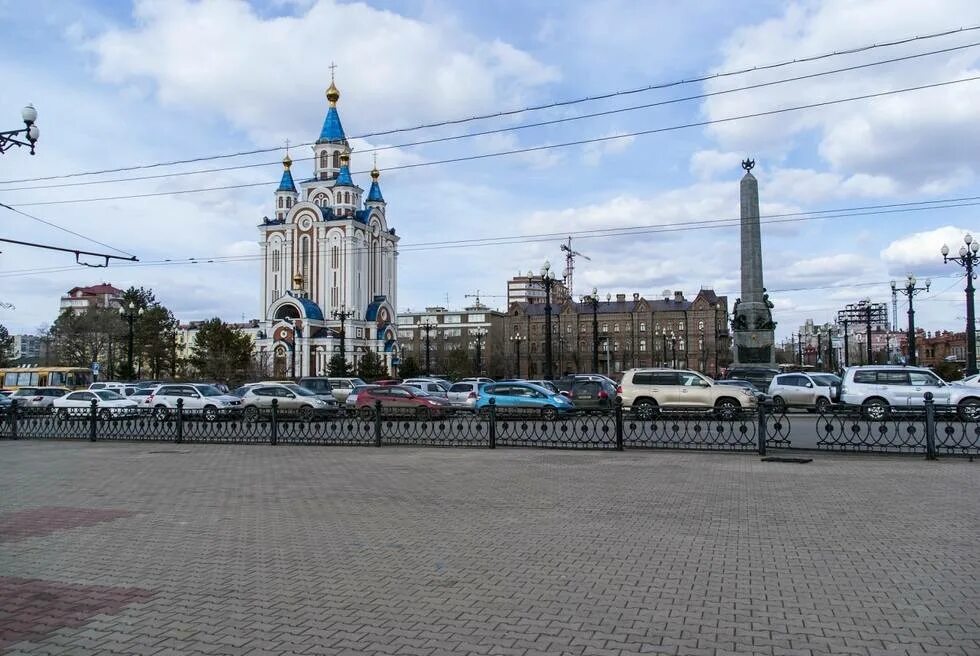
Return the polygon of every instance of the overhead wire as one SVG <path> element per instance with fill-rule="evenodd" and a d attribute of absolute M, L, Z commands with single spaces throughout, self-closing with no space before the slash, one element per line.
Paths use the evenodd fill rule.
<path fill-rule="evenodd" d="M 811 109 L 929 89 L 938 88 L 980 80 L 979 75 L 964 78 L 842 98 L 746 114 L 636 131 L 557 143 L 463 156 L 432 161 L 405 164 L 388 167 L 386 171 L 405 170 L 437 165 L 480 160 L 604 142 L 717 124 Z M 137 194 L 18 203 L 13 207 L 26 207 L 135 199 L 247 188 L 276 184 L 276 180 L 257 182 Z"/>
<path fill-rule="evenodd" d="M 715 91 L 578 115 L 479 131 L 374 147 L 358 151 L 361 155 L 391 150 L 429 145 L 548 126 L 636 111 L 753 90 L 859 70 L 972 48 L 980 46 L 980 41 L 971 43 L 844 67 Z M 99 180 L 4 188 L 1 192 L 38 190 L 86 186 L 189 176 L 280 165 L 279 160 L 222 167 Z M 315 160 L 315 156 L 292 158 L 293 163 Z M 367 173 L 367 171 L 358 171 L 354 174 Z"/>
<path fill-rule="evenodd" d="M 127 252 L 100 241 L 64 227 L 50 221 L 22 211 L 16 208 L 0 202 L 0 206 L 8 210 L 33 220 L 49 226 L 82 239 L 125 255 L 129 257 L 136 257 L 131 253 Z"/>
<path fill-rule="evenodd" d="M 860 46 L 767 64 L 728 71 L 699 75 L 694 77 L 646 85 L 637 88 L 615 90 L 610 92 L 518 108 L 476 115 L 366 133 L 354 136 L 349 139 L 360 139 L 461 124 L 481 120 L 505 117 L 529 112 L 551 109 L 702 82 L 805 63 L 938 38 L 980 30 L 980 24 Z M 279 151 L 284 147 L 280 145 L 221 154 L 112 168 L 38 177 L 2 180 L 0 184 L 41 181 L 163 167 Z M 316 142 L 303 142 L 296 147 L 311 145 Z"/>
<path fill-rule="evenodd" d="M 410 243 L 396 247 L 398 253 L 494 246 L 503 246 L 565 240 L 569 235 L 579 239 L 605 238 L 735 227 L 741 222 L 738 217 L 691 220 L 683 223 L 665 223 L 517 235 Z M 760 215 L 760 223 L 764 225 L 859 217 L 980 206 L 980 196 L 963 197 L 860 206 L 841 208 Z M 229 256 L 198 256 L 187 258 L 170 258 L 123 266 L 137 266 L 148 267 L 246 263 L 261 260 L 266 256 L 260 254 Z M 51 268 L 0 271 L 0 278 L 28 274 L 53 273 L 69 269 L 57 267 Z M 351 254 L 370 252 L 368 248 L 355 247 L 348 249 Z"/>

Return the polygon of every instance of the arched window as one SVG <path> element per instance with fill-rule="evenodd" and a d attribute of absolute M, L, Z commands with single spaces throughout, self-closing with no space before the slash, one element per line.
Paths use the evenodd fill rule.
<path fill-rule="evenodd" d="M 339 267 L 339 247 L 335 245 L 331 247 L 331 268 L 336 269 Z"/>
<path fill-rule="evenodd" d="M 287 197 L 286 200 L 286 205 L 287 209 L 291 207 L 293 203 L 293 199 L 291 197 Z"/>
<path fill-rule="evenodd" d="M 279 257 L 280 253 L 278 249 L 273 249 L 271 256 L 271 267 L 273 272 L 278 272 L 280 269 L 280 262 Z"/>
<path fill-rule="evenodd" d="M 333 154 L 333 168 L 338 169 L 340 168 L 340 152 L 336 150 Z"/>
<path fill-rule="evenodd" d="M 300 244 L 300 262 L 301 272 L 307 292 L 311 289 L 310 266 L 310 240 L 309 236 L 305 235 L 301 237 Z"/>
<path fill-rule="evenodd" d="M 278 199 L 278 206 L 280 209 L 284 207 L 284 200 L 282 196 L 281 195 Z"/>
<path fill-rule="evenodd" d="M 345 190 L 344 195 L 344 200 L 345 204 L 350 204 L 350 192 Z"/>
<path fill-rule="evenodd" d="M 320 153 L 320 169 L 324 169 L 328 168 L 329 164 L 328 154 L 325 150 Z"/>

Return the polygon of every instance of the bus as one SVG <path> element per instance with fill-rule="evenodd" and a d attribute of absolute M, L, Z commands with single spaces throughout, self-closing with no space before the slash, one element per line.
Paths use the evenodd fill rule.
<path fill-rule="evenodd" d="M 24 387 L 51 386 L 65 387 L 71 389 L 86 389 L 92 381 L 92 374 L 88 368 L 70 367 L 25 366 L 12 368 L 0 368 L 0 389 L 9 390 L 15 390 Z"/>

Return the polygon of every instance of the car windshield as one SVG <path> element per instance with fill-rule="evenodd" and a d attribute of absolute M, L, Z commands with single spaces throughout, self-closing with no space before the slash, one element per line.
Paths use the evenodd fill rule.
<path fill-rule="evenodd" d="M 363 380 L 358 378 L 353 378 L 355 379 L 350 379 L 351 385 L 356 387 L 357 386 L 364 386 L 368 385 Z"/>
<path fill-rule="evenodd" d="M 205 397 L 209 397 L 222 396 L 222 392 L 215 387 L 211 385 L 200 385 L 195 388 Z"/>
<path fill-rule="evenodd" d="M 38 392 L 36 388 L 20 388 L 10 396 L 18 397 L 33 396 L 37 394 Z"/>
<path fill-rule="evenodd" d="M 295 384 L 285 385 L 285 387 L 294 393 L 298 396 L 309 397 L 314 397 L 317 395 L 315 393 L 305 388 Z"/>
<path fill-rule="evenodd" d="M 114 401 L 123 400 L 126 398 L 113 391 L 107 390 L 100 390 L 94 392 L 101 400 L 108 401 Z"/>
<path fill-rule="evenodd" d="M 405 386 L 409 391 L 416 396 L 431 396 L 431 394 L 425 390 L 419 387 L 411 386 Z"/>

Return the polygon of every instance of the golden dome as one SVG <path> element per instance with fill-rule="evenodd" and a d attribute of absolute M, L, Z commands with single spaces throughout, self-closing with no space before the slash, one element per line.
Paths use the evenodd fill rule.
<path fill-rule="evenodd" d="M 340 97 L 340 93 L 332 80 L 330 85 L 326 91 L 326 96 L 331 106 L 335 106 Z"/>
<path fill-rule="evenodd" d="M 347 165 L 349 164 L 350 158 L 349 154 L 343 152 L 340 156 L 340 161 L 342 166 Z"/>
<path fill-rule="evenodd" d="M 297 272 L 293 277 L 294 289 L 301 289 L 303 286 L 304 279 L 301 273 Z"/>
<path fill-rule="evenodd" d="M 375 167 L 371 170 L 370 174 L 372 179 L 376 181 L 379 177 L 380 176 L 380 172 L 375 165 Z"/>
<path fill-rule="evenodd" d="M 293 161 L 287 153 L 283 159 L 282 162 L 285 168 L 288 169 L 290 168 Z"/>

